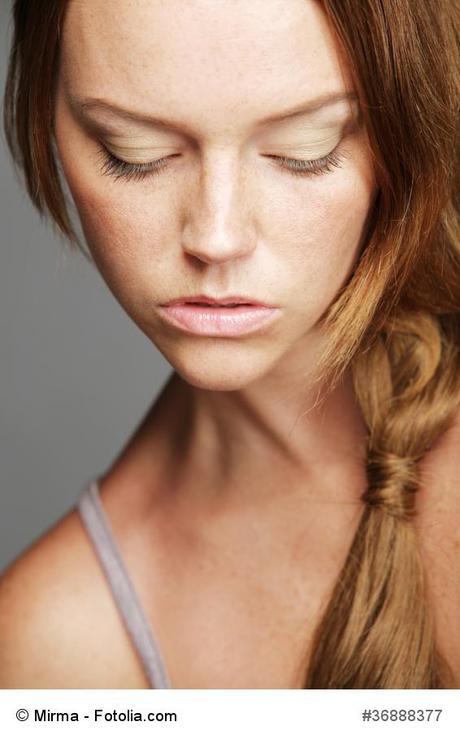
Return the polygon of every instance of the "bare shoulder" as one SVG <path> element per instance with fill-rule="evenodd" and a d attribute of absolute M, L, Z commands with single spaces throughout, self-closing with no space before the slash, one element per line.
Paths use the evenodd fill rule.
<path fill-rule="evenodd" d="M 426 456 L 422 463 L 422 483 L 418 496 L 419 508 L 418 525 L 424 542 L 441 558 L 445 559 L 445 565 L 460 573 L 460 409 L 458 409 L 450 427 L 439 439 L 433 448 Z M 459 582 L 460 591 L 460 578 L 457 573 L 455 580 Z"/>
<path fill-rule="evenodd" d="M 423 462 L 422 470 L 423 474 L 423 488 L 422 492 L 423 504 L 427 506 L 446 507 L 453 513 L 457 510 L 460 516 L 460 502 L 458 492 L 460 485 L 460 407 L 459 407 L 448 430 L 442 434 Z"/>
<path fill-rule="evenodd" d="M 145 687 L 144 679 L 92 547 L 76 510 L 71 510 L 12 563 L 3 573 L 0 580 L 0 688 L 100 688 Z"/>
<path fill-rule="evenodd" d="M 427 456 L 423 464 L 423 484 L 420 490 L 420 505 L 417 525 L 430 593 L 430 601 L 433 605 L 436 623 L 436 633 L 438 644 L 450 663 L 456 677 L 456 686 L 460 686 L 460 626 L 458 618 L 460 607 L 460 409 L 456 414 L 452 424 Z"/>

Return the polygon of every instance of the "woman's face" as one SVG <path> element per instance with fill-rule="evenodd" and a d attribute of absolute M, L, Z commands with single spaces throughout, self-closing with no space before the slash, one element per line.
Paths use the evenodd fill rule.
<path fill-rule="evenodd" d="M 351 273 L 361 250 L 365 223 L 377 189 L 357 102 L 351 97 L 312 108 L 317 98 L 353 92 L 348 72 L 340 65 L 337 46 L 320 4 L 311 0 L 138 0 L 70 0 L 64 25 L 55 126 L 56 143 L 65 176 L 77 207 L 88 246 L 107 285 L 131 318 L 189 383 L 211 389 L 238 389 L 276 369 L 309 368 L 318 322 Z M 277 307 L 268 323 L 243 335 L 198 334 L 170 324 L 159 305 L 174 299 L 203 294 L 216 297 L 245 296 Z M 102 147 L 126 165 L 103 165 Z M 149 172 L 149 164 L 161 158 L 161 167 Z M 293 170 L 297 165 L 308 169 L 304 174 Z M 133 174 L 130 165 L 146 171 Z"/>

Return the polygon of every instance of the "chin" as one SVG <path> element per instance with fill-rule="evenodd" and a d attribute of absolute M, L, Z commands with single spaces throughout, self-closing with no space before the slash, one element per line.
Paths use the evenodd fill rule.
<path fill-rule="evenodd" d="M 209 338 L 199 346 L 179 349 L 177 345 L 167 349 L 158 347 L 165 358 L 182 378 L 187 383 L 198 388 L 219 391 L 232 391 L 242 389 L 262 378 L 270 369 L 273 364 L 273 351 L 269 357 L 266 349 L 264 354 L 261 350 L 240 343 L 236 340 Z"/>

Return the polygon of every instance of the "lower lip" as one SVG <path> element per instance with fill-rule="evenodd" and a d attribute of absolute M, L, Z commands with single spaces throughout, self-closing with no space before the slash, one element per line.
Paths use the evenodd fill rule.
<path fill-rule="evenodd" d="M 237 336 L 248 333 L 266 325 L 274 319 L 279 312 L 279 309 L 260 306 L 243 305 L 236 307 L 228 308 L 187 304 L 183 303 L 169 306 L 160 306 L 161 313 L 172 325 L 189 331 L 195 334 L 213 336 Z"/>

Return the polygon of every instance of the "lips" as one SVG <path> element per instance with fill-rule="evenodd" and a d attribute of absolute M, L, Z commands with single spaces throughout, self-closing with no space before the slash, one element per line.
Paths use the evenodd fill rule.
<path fill-rule="evenodd" d="M 242 305 L 256 305 L 252 303 L 212 303 L 193 301 L 187 301 L 181 304 L 190 305 L 194 305 L 206 307 L 214 307 L 233 308 Z M 182 303 L 176 303 L 177 305 Z"/>
<path fill-rule="evenodd" d="M 200 301 L 195 302 L 188 300 L 176 301 L 168 305 L 160 306 L 158 310 L 163 319 L 173 326 L 189 333 L 197 335 L 219 337 L 233 337 L 249 333 L 267 326 L 280 314 L 280 310 L 276 308 L 255 304 L 240 303 L 232 307 L 231 304 L 220 305 L 216 303 L 204 304 Z"/>
<path fill-rule="evenodd" d="M 196 305 L 209 308 L 209 307 L 232 308 L 240 306 L 273 307 L 264 302 L 245 296 L 229 296 L 220 298 L 216 298 L 204 295 L 198 295 L 196 296 L 185 296 L 181 298 L 174 299 L 163 305 L 167 306 L 180 305 Z"/>

